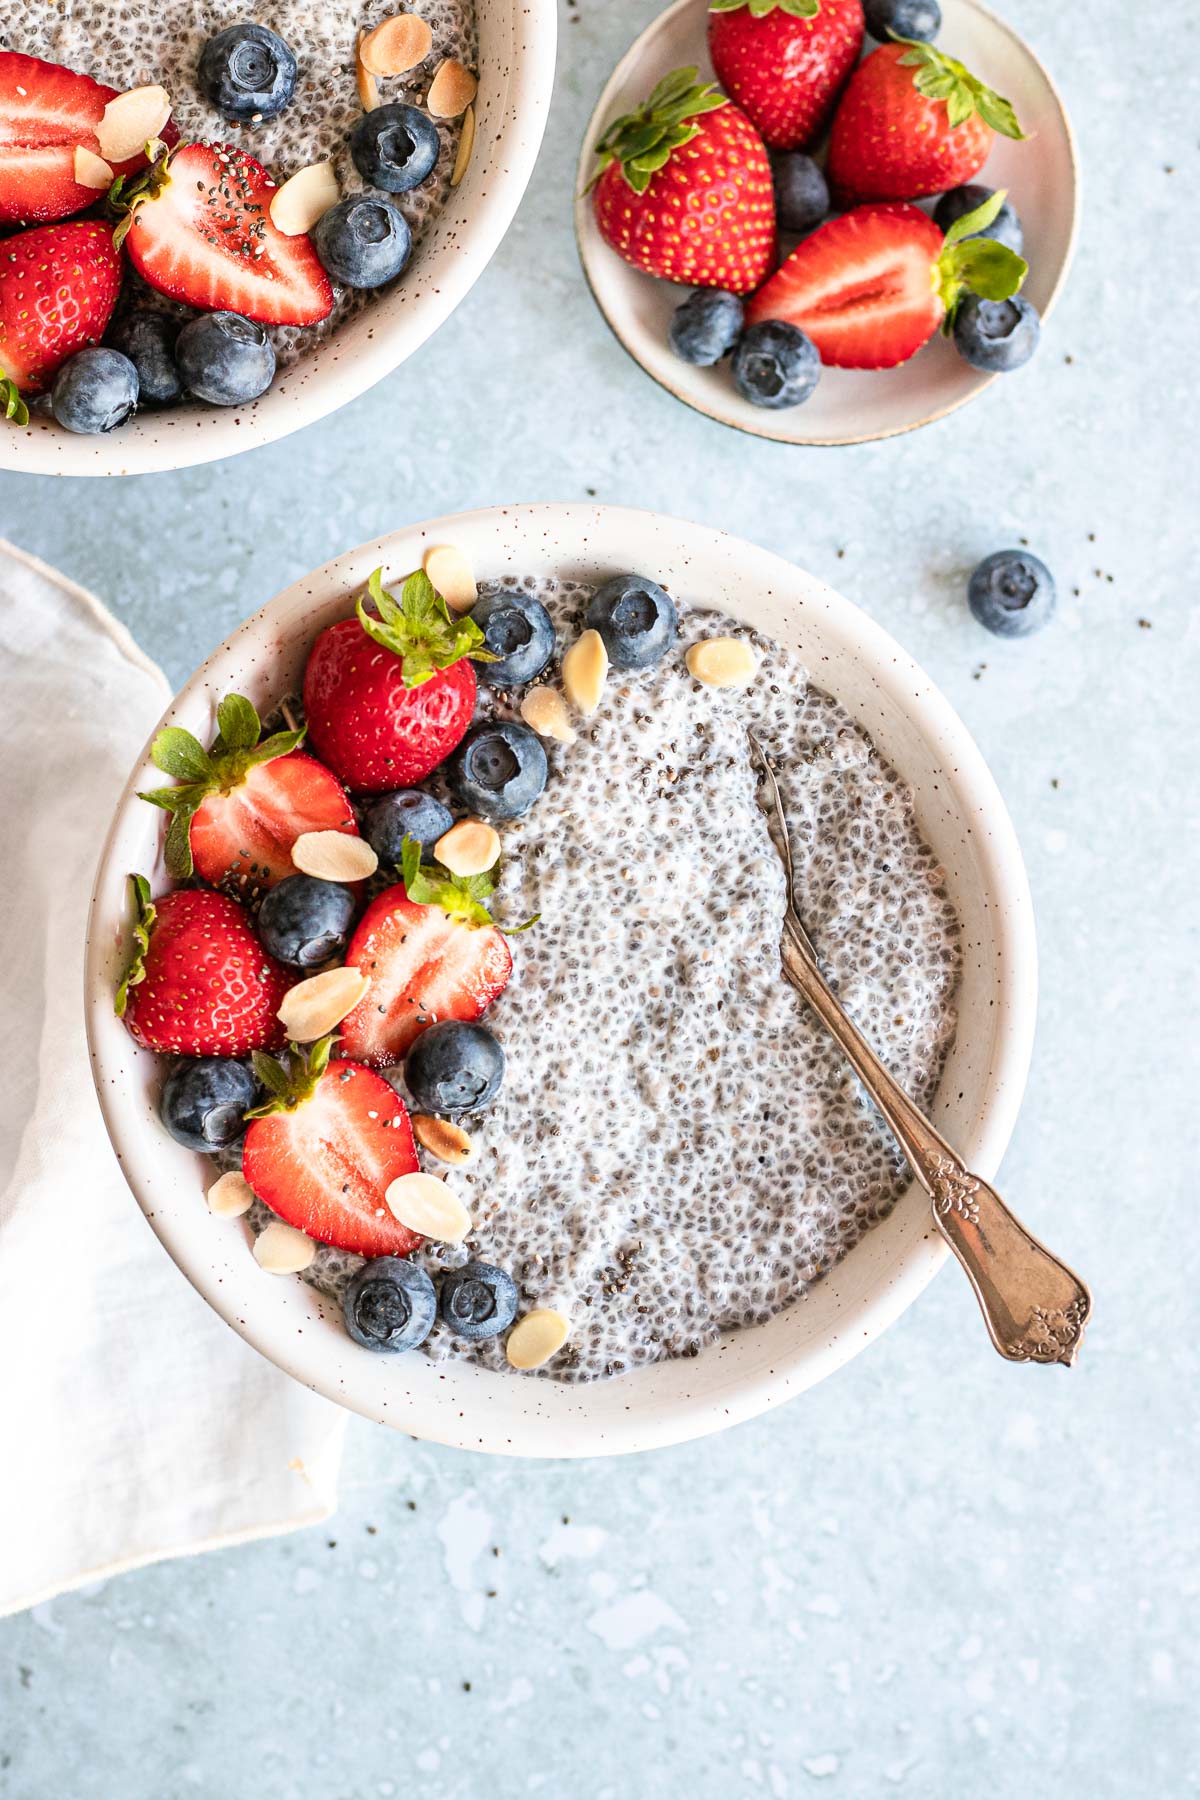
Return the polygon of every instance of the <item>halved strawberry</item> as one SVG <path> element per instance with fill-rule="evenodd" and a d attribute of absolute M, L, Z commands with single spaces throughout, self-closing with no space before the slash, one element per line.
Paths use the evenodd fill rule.
<path fill-rule="evenodd" d="M 369 977 L 371 985 L 362 1002 L 340 1023 L 341 1044 L 347 1055 L 379 1068 L 400 1061 L 424 1028 L 444 1019 L 472 1021 L 480 1017 L 505 988 L 512 971 L 512 956 L 504 936 L 494 925 L 474 922 L 469 910 L 451 914 L 442 903 L 422 904 L 410 899 L 403 884 L 386 889 L 367 908 L 349 944 L 344 961 Z"/>
<path fill-rule="evenodd" d="M 227 896 L 206 890 L 181 888 L 151 903 L 149 885 L 141 875 L 130 877 L 136 911 L 134 956 L 116 995 L 115 1009 L 137 1041 L 152 1050 L 186 1056 L 242 1056 L 252 1051 L 276 1047 L 284 1041 L 284 1030 L 275 1014 L 294 978 L 263 950 L 242 907 Z"/>
<path fill-rule="evenodd" d="M 825 223 L 804 240 L 746 307 L 747 326 L 767 319 L 784 319 L 808 334 L 826 365 L 863 369 L 891 368 L 909 359 L 950 318 L 963 292 L 974 291 L 989 299 L 1005 299 L 1021 286 L 1028 267 L 1013 251 L 991 239 L 962 241 L 991 221 L 1003 203 L 1003 190 L 955 223 L 946 234 L 918 207 L 906 204 L 867 205 Z"/>
<path fill-rule="evenodd" d="M 334 291 L 307 235 L 286 236 L 273 225 L 268 208 L 277 186 L 268 172 L 245 152 L 230 146 L 190 144 L 157 159 L 143 175 L 113 193 L 114 203 L 129 215 L 117 232 L 137 270 L 152 287 L 173 299 L 203 310 L 228 310 L 265 324 L 311 325 L 329 316 Z"/>
<path fill-rule="evenodd" d="M 399 600 L 383 588 L 380 570 L 374 571 L 357 603 L 356 616 L 322 630 L 310 653 L 304 679 L 304 698 L 310 742 L 325 762 L 356 792 L 384 792 L 415 783 L 431 772 L 460 742 L 470 724 L 477 692 L 472 660 L 496 660 L 484 647 L 483 632 L 468 616 L 453 617 L 423 571 L 406 577 Z"/>
<path fill-rule="evenodd" d="M 139 796 L 173 814 L 164 849 L 168 871 L 177 879 L 187 879 L 194 871 L 210 883 L 250 898 L 295 872 L 290 853 L 298 837 L 310 831 L 333 830 L 357 837 L 358 829 L 350 800 L 338 779 L 317 760 L 298 749 L 305 730 L 282 731 L 260 742 L 261 726 L 253 705 L 241 695 L 229 695 L 218 706 L 218 735 L 209 752 L 186 730 L 170 726 L 157 735 L 150 751 L 156 767 L 182 784 Z"/>
<path fill-rule="evenodd" d="M 101 193 L 76 181 L 74 170 L 76 146 L 100 154 L 96 129 L 108 103 L 117 96 L 117 90 L 65 67 L 13 51 L 0 51 L 0 225 L 58 221 L 99 201 Z M 144 155 L 114 166 L 114 175 L 131 174 L 145 166 Z M 178 135 L 169 123 L 162 132 L 164 142 L 173 143 Z"/>
<path fill-rule="evenodd" d="M 280 1218 L 317 1240 L 363 1257 L 408 1256 L 424 1240 L 401 1224 L 386 1207 L 386 1190 L 393 1181 L 420 1168 L 406 1106 L 383 1078 L 351 1061 L 328 1059 L 333 1039 L 325 1038 L 305 1052 L 291 1046 L 286 1067 L 268 1057 L 255 1056 L 253 1067 L 271 1098 L 250 1114 L 241 1167 L 250 1187 Z"/>

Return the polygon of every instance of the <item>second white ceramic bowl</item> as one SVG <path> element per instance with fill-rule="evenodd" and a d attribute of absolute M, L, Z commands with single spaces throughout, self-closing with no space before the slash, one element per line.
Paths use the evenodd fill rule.
<path fill-rule="evenodd" d="M 359 396 L 410 357 L 439 327 L 471 289 L 502 241 L 531 177 L 545 127 L 554 79 L 557 28 L 555 0 L 477 0 L 480 81 L 474 154 L 465 177 L 421 241 L 404 279 L 316 346 L 251 406 L 232 408 L 190 406 L 145 412 L 109 436 L 85 437 L 69 433 L 47 418 L 35 415 L 25 430 L 0 429 L 0 467 L 27 473 L 73 475 L 136 474 L 174 469 L 220 459 L 280 438 L 323 417 Z"/>
<path fill-rule="evenodd" d="M 355 549 L 290 587 L 239 628 L 192 677 L 163 718 L 208 739 L 216 701 L 231 690 L 245 693 L 264 711 L 298 683 L 316 631 L 349 612 L 352 595 L 381 563 L 389 580 L 417 566 L 433 542 L 461 545 L 480 576 L 555 575 L 592 581 L 631 567 L 654 577 L 689 604 L 724 609 L 799 650 L 817 682 L 854 714 L 915 793 L 919 824 L 942 863 L 963 927 L 964 970 L 957 1036 L 932 1111 L 941 1130 L 981 1175 L 994 1176 L 1014 1123 L 1031 1054 L 1036 992 L 1036 960 L 1030 898 L 1019 848 L 997 788 L 963 724 L 920 668 L 860 609 L 777 556 L 709 528 L 651 514 L 590 505 L 562 504 L 497 508 L 428 522 Z M 916 1187 L 803 1299 L 761 1327 L 730 1334 L 702 1353 L 582 1387 L 409 1356 L 379 1357 L 352 1344 L 333 1305 L 298 1278 L 269 1276 L 253 1261 L 245 1222 L 213 1218 L 203 1199 L 212 1166 L 170 1140 L 156 1117 L 162 1062 L 137 1047 L 113 1012 L 113 993 L 128 952 L 127 874 L 145 871 L 161 892 L 160 814 L 135 797 L 156 775 L 144 752 L 119 802 L 92 899 L 86 973 L 87 1022 L 97 1091 L 112 1140 L 134 1194 L 167 1250 L 208 1302 L 258 1350 L 313 1389 L 368 1416 L 421 1437 L 471 1449 L 536 1456 L 581 1456 L 661 1446 L 716 1431 L 798 1394 L 861 1350 L 912 1302 L 947 1256 L 924 1196 Z M 981 1322 L 978 1354 L 989 1355 Z"/>

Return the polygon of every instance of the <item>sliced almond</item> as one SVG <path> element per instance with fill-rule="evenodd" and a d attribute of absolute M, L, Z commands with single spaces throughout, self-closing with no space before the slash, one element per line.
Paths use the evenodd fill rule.
<path fill-rule="evenodd" d="M 306 166 L 292 175 L 273 194 L 269 209 L 271 221 L 283 235 L 291 237 L 307 234 L 340 197 L 340 190 L 333 163 L 326 161 Z"/>
<path fill-rule="evenodd" d="M 363 64 L 361 54 L 362 36 L 361 33 L 356 54 L 356 84 L 359 100 L 365 112 L 369 113 L 377 109 L 381 103 L 378 85 L 374 75 Z"/>
<path fill-rule="evenodd" d="M 215 1215 L 223 1217 L 238 1217 L 244 1215 L 253 1204 L 256 1197 L 253 1190 L 239 1171 L 229 1171 L 221 1176 L 207 1191 L 208 1206 Z"/>
<path fill-rule="evenodd" d="M 691 646 L 685 655 L 686 666 L 695 679 L 706 685 L 716 687 L 743 686 L 752 681 L 757 670 L 757 659 L 751 646 L 743 640 L 735 638 L 714 638 Z"/>
<path fill-rule="evenodd" d="M 98 191 L 108 188 L 114 180 L 114 171 L 108 162 L 84 146 L 76 146 L 74 153 L 74 179 L 81 186 Z"/>
<path fill-rule="evenodd" d="M 430 548 L 425 554 L 423 565 L 425 574 L 451 610 L 457 612 L 467 611 L 474 606 L 478 597 L 478 589 L 473 571 L 465 553 L 455 546 L 445 545 Z"/>
<path fill-rule="evenodd" d="M 569 1322 L 562 1314 L 552 1309 L 537 1309 L 527 1314 L 515 1325 L 506 1342 L 505 1351 L 510 1365 L 519 1370 L 531 1370 L 540 1367 L 556 1354 L 569 1336 Z"/>
<path fill-rule="evenodd" d="M 576 732 L 571 724 L 565 701 L 557 690 L 546 686 L 536 686 L 527 692 L 520 705 L 521 718 L 539 735 L 569 745 L 576 741 Z"/>
<path fill-rule="evenodd" d="M 271 1274 L 285 1274 L 298 1273 L 310 1266 L 316 1254 L 317 1244 L 302 1232 L 280 1221 L 271 1221 L 255 1239 L 253 1253 L 260 1267 Z"/>
<path fill-rule="evenodd" d="M 465 1130 L 459 1125 L 432 1115 L 414 1115 L 411 1120 L 414 1135 L 418 1143 L 440 1161 L 460 1167 L 474 1159 L 475 1152 L 473 1142 Z"/>
<path fill-rule="evenodd" d="M 594 629 L 587 629 L 566 652 L 562 667 L 563 682 L 567 697 L 579 712 L 585 716 L 591 716 L 598 708 L 608 672 L 609 658 L 600 633 Z"/>
<path fill-rule="evenodd" d="M 450 184 L 453 189 L 460 184 L 465 175 L 470 162 L 474 146 L 476 131 L 476 115 L 474 105 L 469 105 L 466 110 L 463 119 L 454 165 L 450 179 Z"/>
<path fill-rule="evenodd" d="M 433 32 L 427 21 L 415 14 L 401 13 L 384 20 L 364 35 L 359 47 L 359 59 L 364 68 L 373 75 L 389 77 L 405 73 L 425 60 L 433 47 Z"/>
<path fill-rule="evenodd" d="M 302 833 L 292 845 L 292 862 L 296 869 L 318 879 L 334 882 L 354 882 L 366 879 L 377 871 L 378 856 L 366 840 L 356 835 L 331 829 Z"/>
<path fill-rule="evenodd" d="M 437 841 L 434 853 L 437 860 L 454 875 L 465 878 L 485 873 L 494 867 L 501 854 L 501 839 L 492 825 L 478 819 L 465 819 L 458 822 Z"/>
<path fill-rule="evenodd" d="M 436 72 L 426 100 L 427 109 L 432 116 L 447 119 L 458 118 L 474 100 L 478 90 L 478 79 L 459 61 L 450 57 L 442 62 Z"/>
<path fill-rule="evenodd" d="M 159 135 L 171 115 L 171 100 L 164 87 L 153 85 L 130 90 L 117 96 L 107 104 L 96 128 L 96 136 L 101 154 L 111 165 L 126 161 L 142 152 L 147 141 Z"/>
<path fill-rule="evenodd" d="M 390 1183 L 385 1193 L 386 1203 L 396 1219 L 410 1230 L 433 1240 L 450 1243 L 460 1243 L 471 1228 L 472 1221 L 464 1205 L 440 1178 L 417 1171 L 400 1177 Z"/>
<path fill-rule="evenodd" d="M 300 1044 L 312 1043 L 331 1032 L 362 1000 L 369 988 L 369 978 L 356 968 L 340 967 L 306 978 L 288 991 L 276 1015 L 283 1024 L 289 1038 Z"/>

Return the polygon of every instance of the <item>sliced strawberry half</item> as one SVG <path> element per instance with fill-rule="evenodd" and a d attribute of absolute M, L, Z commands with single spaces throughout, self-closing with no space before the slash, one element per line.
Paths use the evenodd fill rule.
<path fill-rule="evenodd" d="M 311 325 L 329 316 L 334 301 L 330 281 L 307 235 L 285 236 L 273 225 L 268 208 L 277 186 L 268 172 L 247 153 L 229 146 L 189 144 L 158 160 L 115 199 L 129 214 L 122 241 L 136 269 L 153 288 L 175 300 L 203 310 L 228 310 L 265 324 Z"/>
<path fill-rule="evenodd" d="M 512 956 L 503 934 L 495 926 L 473 924 L 435 904 L 421 904 L 409 899 L 403 884 L 386 889 L 369 905 L 351 940 L 344 960 L 370 978 L 368 994 L 339 1026 L 342 1047 L 348 1055 L 378 1068 L 400 1061 L 424 1028 L 444 1019 L 472 1021 L 480 1017 L 504 989 L 512 972 Z"/>
<path fill-rule="evenodd" d="M 786 320 L 808 334 L 826 365 L 862 369 L 890 368 L 907 360 L 931 338 L 968 289 L 991 299 L 1005 298 L 1020 287 L 1028 267 L 1012 250 L 990 239 L 962 241 L 993 218 L 1004 198 L 1002 193 L 954 224 L 946 236 L 921 208 L 901 203 L 863 206 L 827 222 L 805 239 L 754 297 L 746 311 L 747 326 L 769 318 Z"/>
<path fill-rule="evenodd" d="M 108 103 L 118 91 L 68 68 L 16 52 L 0 50 L 0 225 L 57 221 L 96 203 L 103 195 L 75 180 L 75 151 L 78 146 L 99 155 L 97 128 Z M 114 175 L 129 175 L 146 166 L 144 155 L 114 166 Z M 162 133 L 163 142 L 173 143 L 178 135 L 169 123 Z"/>
<path fill-rule="evenodd" d="M 357 837 L 358 829 L 349 797 L 337 778 L 319 762 L 299 749 L 304 729 L 279 732 L 263 740 L 257 712 L 246 698 L 231 694 L 218 706 L 218 736 L 207 752 L 192 734 L 175 726 L 158 733 L 150 750 L 153 762 L 180 785 L 143 793 L 141 797 L 173 814 L 165 850 L 168 872 L 181 881 L 196 872 L 210 884 L 251 897 L 295 872 L 290 853 L 298 837 L 310 831 L 333 830 Z"/>
<path fill-rule="evenodd" d="M 420 1168 L 406 1108 L 387 1082 L 372 1071 L 347 1060 L 329 1060 L 330 1038 L 303 1052 L 292 1047 L 285 1065 L 263 1056 L 254 1058 L 255 1071 L 271 1097 L 250 1115 L 241 1168 L 251 1188 L 280 1218 L 318 1241 L 364 1257 L 407 1256 L 424 1241 L 395 1218 L 385 1202 L 390 1183 Z"/>

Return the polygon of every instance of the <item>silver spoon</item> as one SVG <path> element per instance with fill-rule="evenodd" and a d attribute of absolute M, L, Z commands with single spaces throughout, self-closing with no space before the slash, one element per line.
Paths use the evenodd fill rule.
<path fill-rule="evenodd" d="M 753 732 L 748 733 L 753 753 L 765 779 L 759 796 L 785 869 L 788 895 L 781 958 L 784 976 L 812 1008 L 842 1050 L 898 1142 L 918 1181 L 930 1197 L 935 1224 L 966 1272 L 979 1301 L 993 1346 L 1008 1361 L 1073 1364 L 1078 1354 L 1093 1304 L 1088 1286 L 1026 1230 L 986 1181 L 970 1173 L 950 1146 L 890 1074 L 844 1010 L 821 973 L 816 952 L 797 911 L 791 846 L 777 779 L 764 748 Z"/>

